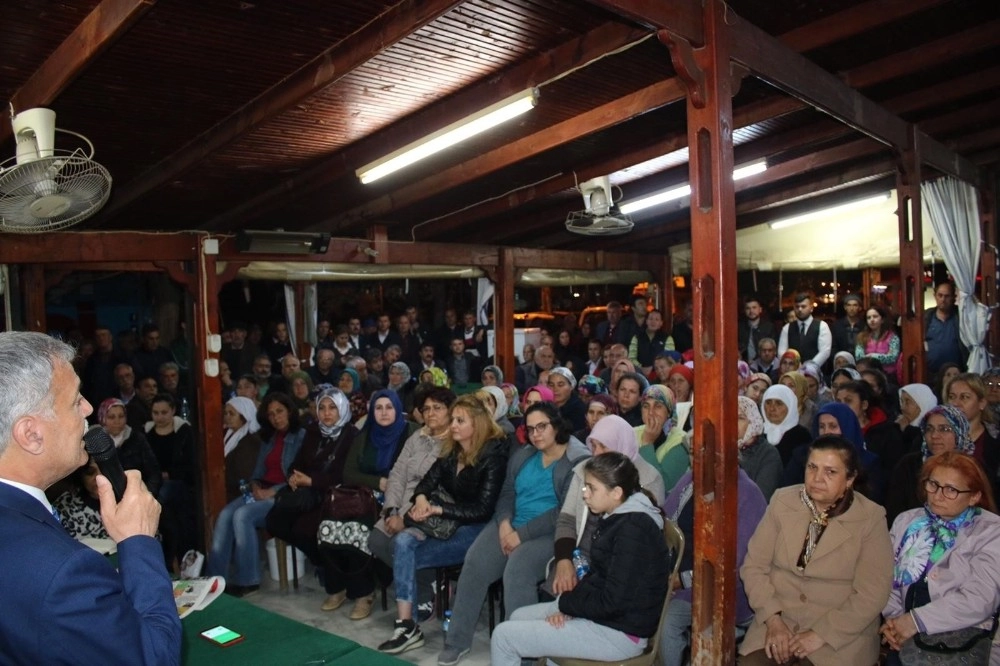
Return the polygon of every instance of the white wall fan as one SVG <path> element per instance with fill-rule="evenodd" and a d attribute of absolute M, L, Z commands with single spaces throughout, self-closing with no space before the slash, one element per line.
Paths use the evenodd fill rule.
<path fill-rule="evenodd" d="M 12 121 L 16 147 L 16 156 L 0 163 L 0 232 L 29 234 L 62 229 L 76 224 L 90 217 L 102 208 L 109 198 L 112 180 L 108 171 L 92 159 L 94 152 L 93 144 L 83 135 L 61 129 L 57 131 L 79 138 L 86 148 L 63 149 L 55 147 L 55 111 L 37 107 L 14 115 Z"/>
<path fill-rule="evenodd" d="M 580 183 L 578 189 L 584 198 L 585 210 L 572 212 L 567 216 L 565 224 L 567 230 L 574 233 L 592 236 L 601 236 L 620 235 L 631 231 L 634 225 L 630 217 L 621 213 L 613 199 L 609 176 L 603 176 Z"/>

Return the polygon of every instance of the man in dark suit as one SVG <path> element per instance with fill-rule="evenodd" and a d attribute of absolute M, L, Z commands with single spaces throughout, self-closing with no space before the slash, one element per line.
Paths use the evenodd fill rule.
<path fill-rule="evenodd" d="M 383 313 L 377 317 L 377 327 L 376 332 L 370 335 L 367 340 L 367 344 L 369 348 L 373 348 L 383 352 L 391 345 L 396 345 L 402 347 L 402 340 L 398 332 L 391 329 L 391 320 L 389 314 Z"/>
<path fill-rule="evenodd" d="M 752 363 L 759 355 L 758 346 L 763 338 L 778 338 L 778 331 L 774 324 L 764 315 L 762 306 L 757 294 L 751 294 L 744 299 L 744 307 L 745 319 L 740 321 L 738 332 L 738 342 L 741 357 L 748 363 Z"/>
<path fill-rule="evenodd" d="M 8 609 L 0 617 L 0 653 L 4 662 L 23 664 L 108 664 L 113 663 L 180 664 L 181 627 L 160 546 L 155 538 L 161 506 L 145 488 L 138 471 L 127 471 L 127 487 L 121 502 L 116 504 L 110 484 L 102 475 L 97 477 L 103 524 L 118 548 L 118 571 L 98 552 L 70 538 L 53 512 L 44 490 L 89 461 L 81 439 L 92 407 L 79 393 L 79 382 L 71 365 L 74 349 L 41 333 L 0 332 L 0 364 L 9 370 L 0 375 L 0 394 L 19 397 L 5 401 L 0 417 L 0 563 L 8 573 L 0 578 L 0 595 Z"/>
<path fill-rule="evenodd" d="M 447 373 L 455 386 L 464 386 L 470 383 L 479 381 L 479 362 L 475 355 L 466 350 L 464 341 L 459 337 L 452 339 L 450 347 L 451 353 L 445 360 Z"/>
<path fill-rule="evenodd" d="M 435 345 L 429 340 L 423 343 L 420 347 L 419 358 L 415 363 L 410 364 L 411 375 L 414 382 L 419 383 L 419 376 L 422 371 L 435 367 L 444 369 L 444 363 L 435 357 Z"/>

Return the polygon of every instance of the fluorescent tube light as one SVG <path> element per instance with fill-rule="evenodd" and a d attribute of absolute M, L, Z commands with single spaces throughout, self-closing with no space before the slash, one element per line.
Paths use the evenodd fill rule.
<path fill-rule="evenodd" d="M 685 184 L 621 205 L 620 210 L 622 214 L 629 214 L 691 195 L 690 185 Z M 734 169 L 733 176 L 734 182 L 765 171 L 767 166 L 765 161 L 759 161 Z"/>
<path fill-rule="evenodd" d="M 462 120 L 458 121 L 358 169 L 356 174 L 363 184 L 367 184 L 496 126 L 528 111 L 536 105 L 538 93 L 537 88 L 531 88 L 492 105 Z"/>
<path fill-rule="evenodd" d="M 883 203 L 888 199 L 889 194 L 883 194 L 853 201 L 783 219 L 768 223 L 771 229 L 781 229 L 816 220 L 833 215 L 869 207 Z"/>

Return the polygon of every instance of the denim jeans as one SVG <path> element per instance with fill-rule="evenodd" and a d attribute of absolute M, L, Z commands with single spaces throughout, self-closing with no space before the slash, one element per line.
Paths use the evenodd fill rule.
<path fill-rule="evenodd" d="M 483 528 L 485 523 L 460 526 L 451 538 L 443 540 L 428 537 L 415 528 L 406 528 L 394 537 L 394 554 L 393 569 L 397 601 L 417 603 L 416 570 L 434 567 L 455 565 L 463 562 L 467 551 Z"/>
<path fill-rule="evenodd" d="M 675 597 L 670 600 L 659 644 L 661 662 L 663 666 L 682 666 L 684 653 L 690 642 L 689 632 L 692 621 L 692 603 Z"/>
<path fill-rule="evenodd" d="M 230 584 L 245 586 L 260 584 L 260 564 L 258 528 L 264 527 L 266 517 L 274 503 L 273 499 L 259 500 L 245 505 L 243 497 L 238 497 L 225 506 L 217 519 L 213 535 L 212 544 L 207 560 L 207 575 L 224 575 Z M 228 577 L 230 562 L 235 566 L 234 576 Z"/>

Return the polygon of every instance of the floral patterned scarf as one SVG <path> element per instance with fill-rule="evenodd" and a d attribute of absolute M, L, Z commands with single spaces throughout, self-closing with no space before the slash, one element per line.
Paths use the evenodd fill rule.
<path fill-rule="evenodd" d="M 950 521 L 943 519 L 936 515 L 925 504 L 924 515 L 917 518 L 906 528 L 895 557 L 893 588 L 898 589 L 908 586 L 922 579 L 931 568 L 954 546 L 959 530 L 972 525 L 982 510 L 978 507 L 969 507 L 958 516 Z"/>
<path fill-rule="evenodd" d="M 807 493 L 803 485 L 800 494 L 800 499 L 809 510 L 812 516 L 807 531 L 802 550 L 797 561 L 797 568 L 801 571 L 805 569 L 812 557 L 820 539 L 829 523 L 829 520 L 845 513 L 853 503 L 853 490 L 848 488 L 843 496 L 836 500 L 825 511 L 820 511 Z"/>

